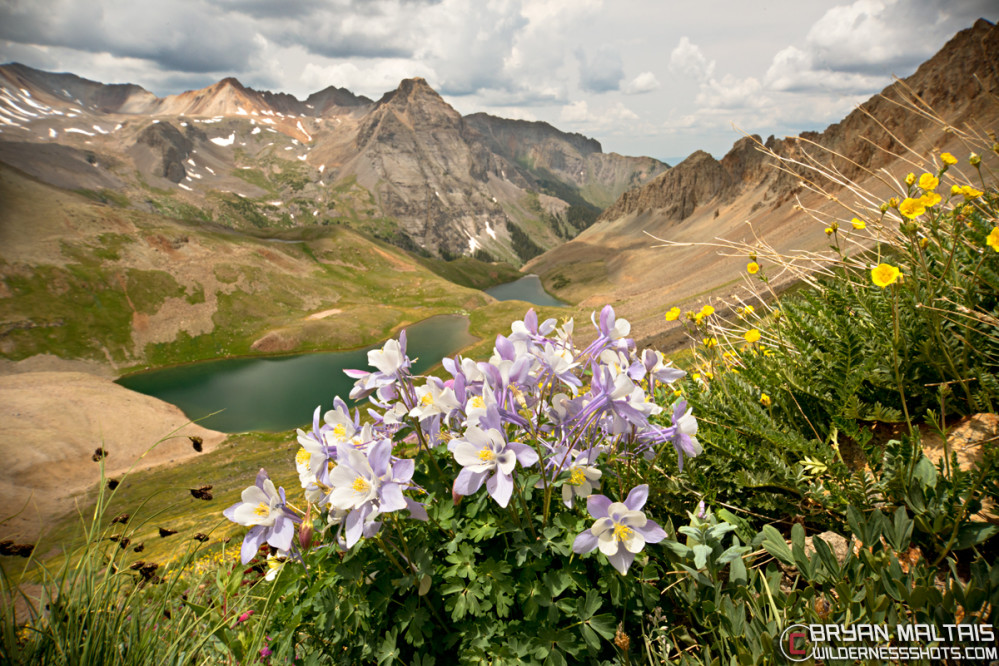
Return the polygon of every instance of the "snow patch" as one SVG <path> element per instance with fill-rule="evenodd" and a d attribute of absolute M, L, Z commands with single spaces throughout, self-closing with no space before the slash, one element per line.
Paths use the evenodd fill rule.
<path fill-rule="evenodd" d="M 237 114 L 245 116 L 249 115 L 245 109 L 244 110 L 241 106 L 237 106 Z"/>
<path fill-rule="evenodd" d="M 211 142 L 217 145 L 222 146 L 229 146 L 233 144 L 235 140 L 235 133 L 233 132 L 226 138 L 217 137 L 211 139 Z"/>
<path fill-rule="evenodd" d="M 297 121 L 297 128 L 307 137 L 307 141 L 312 141 L 312 138 L 310 134 L 306 131 L 302 125 L 301 121 Z"/>
<path fill-rule="evenodd" d="M 93 129 L 100 133 L 106 135 L 110 133 L 108 132 L 99 126 L 95 124 L 94 126 L 93 124 Z"/>
<path fill-rule="evenodd" d="M 50 128 L 48 131 L 49 137 L 54 139 L 58 137 L 58 133 L 54 128 Z"/>
<path fill-rule="evenodd" d="M 488 221 L 486 223 L 486 233 L 494 240 L 496 240 L 496 233 L 491 227 Z"/>
<path fill-rule="evenodd" d="M 215 173 L 210 167 L 206 166 L 204 168 L 210 173 L 213 175 L 215 175 Z"/>
<path fill-rule="evenodd" d="M 276 200 L 278 201 L 271 201 L 267 202 L 269 205 L 274 206 L 280 206 L 284 203 L 280 200 Z"/>
<path fill-rule="evenodd" d="M 193 192 L 193 189 L 187 186 L 182 183 L 178 183 L 178 186 L 181 188 L 185 189 L 185 190 Z"/>
<path fill-rule="evenodd" d="M 188 159 L 187 162 L 189 164 L 193 167 L 195 167 L 197 166 L 193 159 Z"/>
<path fill-rule="evenodd" d="M 469 241 L 469 252 L 474 253 L 480 246 L 476 239 L 470 236 Z"/>
<path fill-rule="evenodd" d="M 302 161 L 305 161 L 307 157 L 307 155 L 300 155 L 302 156 L 297 156 L 297 160 L 298 159 Z"/>
<path fill-rule="evenodd" d="M 261 132 L 261 128 L 260 127 L 256 127 L 252 130 L 251 134 L 254 135 L 258 134 Z"/>
<path fill-rule="evenodd" d="M 63 131 L 70 133 L 77 133 L 92 137 L 96 134 L 81 129 L 75 128 L 68 128 Z"/>
<path fill-rule="evenodd" d="M 325 169 L 325 164 L 321 164 L 318 168 L 319 173 L 323 173 Z"/>

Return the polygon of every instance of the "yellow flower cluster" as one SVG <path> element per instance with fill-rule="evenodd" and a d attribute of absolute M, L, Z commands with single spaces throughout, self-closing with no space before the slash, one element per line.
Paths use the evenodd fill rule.
<path fill-rule="evenodd" d="M 947 152 L 943 152 L 940 156 L 941 161 L 947 166 L 951 166 L 957 164 L 958 160 L 951 154 Z"/>
<path fill-rule="evenodd" d="M 960 186 L 954 184 L 951 188 L 951 194 L 952 196 L 960 194 L 968 201 L 975 199 L 981 196 L 983 192 L 968 185 Z"/>
<path fill-rule="evenodd" d="M 760 269 L 759 263 L 752 261 L 747 264 L 747 272 L 751 275 L 755 275 Z"/>
<path fill-rule="evenodd" d="M 744 338 L 749 344 L 755 343 L 759 341 L 761 337 L 761 332 L 757 329 L 751 329 L 744 334 Z"/>
<path fill-rule="evenodd" d="M 681 311 L 679 307 L 674 306 L 670 310 L 666 312 L 665 317 L 665 321 L 675 321 L 680 317 Z"/>
<path fill-rule="evenodd" d="M 854 217 L 851 222 L 852 225 L 855 230 L 862 230 L 866 228 L 866 222 L 858 218 Z"/>

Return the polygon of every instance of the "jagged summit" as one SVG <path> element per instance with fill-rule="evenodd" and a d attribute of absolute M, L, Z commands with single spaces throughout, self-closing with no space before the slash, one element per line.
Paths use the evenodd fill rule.
<path fill-rule="evenodd" d="M 160 98 L 137 87 L 112 86 L 35 72 L 36 85 L 21 85 L 16 67 L 4 77 L 0 98 L 0 159 L 36 177 L 72 189 L 123 191 L 128 199 L 159 209 L 175 210 L 175 202 L 154 201 L 146 186 L 167 190 L 214 221 L 231 226 L 300 226 L 338 223 L 361 227 L 405 247 L 445 256 L 481 254 L 518 263 L 577 234 L 611 201 L 627 188 L 646 181 L 667 167 L 657 160 L 602 154 L 599 142 L 540 123 L 510 122 L 488 116 L 466 120 L 422 78 L 406 79 L 376 102 L 332 85 L 301 100 L 291 95 L 250 88 L 232 76 L 202 88 Z M 68 103 L 62 84 L 86 87 L 87 95 Z"/>

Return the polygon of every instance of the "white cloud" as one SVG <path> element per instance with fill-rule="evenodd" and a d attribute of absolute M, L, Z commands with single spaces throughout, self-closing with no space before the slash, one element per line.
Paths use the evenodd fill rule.
<path fill-rule="evenodd" d="M 661 84 L 652 72 L 647 71 L 639 74 L 622 87 L 622 91 L 630 95 L 646 93 L 654 91 L 660 88 Z"/>
<path fill-rule="evenodd" d="M 594 134 L 609 131 L 625 122 L 631 123 L 639 120 L 639 116 L 620 102 L 604 106 L 598 110 L 592 110 L 586 101 L 579 100 L 563 106 L 559 116 L 560 122 L 582 129 L 586 133 Z"/>
<path fill-rule="evenodd" d="M 401 80 L 418 76 L 426 79 L 433 87 L 437 77 L 436 73 L 424 64 L 405 59 L 373 59 L 356 62 L 352 61 L 323 66 L 307 63 L 302 72 L 301 78 L 311 90 L 317 91 L 331 85 L 346 88 L 352 92 L 377 99 L 384 93 L 396 89 Z"/>
<path fill-rule="evenodd" d="M 677 74 L 684 75 L 699 80 L 705 80 L 711 77 L 714 71 L 715 61 L 708 61 L 699 47 L 692 42 L 684 35 L 670 54 L 669 65 L 670 71 Z"/>
<path fill-rule="evenodd" d="M 606 45 L 602 45 L 596 49 L 587 50 L 582 48 L 577 49 L 576 54 L 580 67 L 580 81 L 583 91 L 602 93 L 618 89 L 624 76 L 621 56 L 616 50 Z"/>

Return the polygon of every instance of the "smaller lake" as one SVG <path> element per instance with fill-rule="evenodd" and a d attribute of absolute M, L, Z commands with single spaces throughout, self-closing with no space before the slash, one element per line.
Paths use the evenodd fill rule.
<path fill-rule="evenodd" d="M 384 342 L 367 348 L 341 352 L 324 352 L 299 355 L 227 359 L 202 362 L 134 374 L 117 379 L 117 383 L 129 389 L 152 396 L 177 406 L 194 421 L 219 410 L 224 411 L 197 422 L 204 427 L 229 433 L 252 431 L 281 432 L 311 423 L 313 411 L 320 404 L 325 412 L 330 408 L 334 397 L 340 395 L 345 401 L 355 381 L 343 374 L 344 369 L 374 370 L 367 365 L 367 351 L 382 347 Z M 468 319 L 460 316 L 438 316 L 407 327 L 407 355 L 414 360 L 413 373 L 421 373 L 478 339 L 468 333 Z"/>
<path fill-rule="evenodd" d="M 565 306 L 565 303 L 557 299 L 544 290 L 540 278 L 536 275 L 528 275 L 513 282 L 502 284 L 485 290 L 485 292 L 500 301 L 519 300 L 542 306 L 554 306 L 558 307 Z"/>

